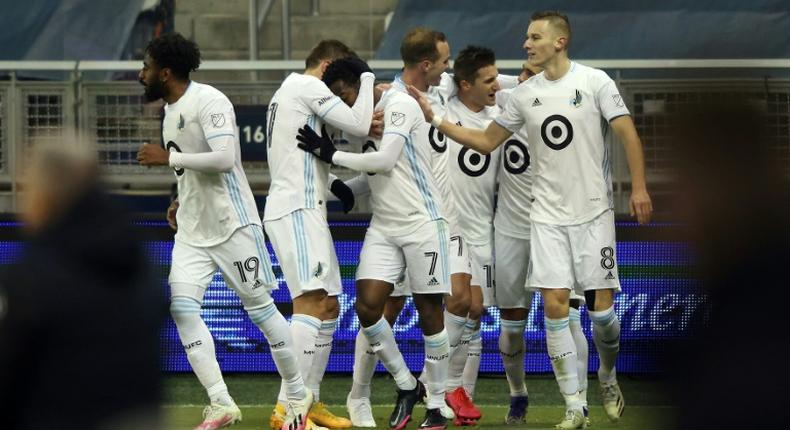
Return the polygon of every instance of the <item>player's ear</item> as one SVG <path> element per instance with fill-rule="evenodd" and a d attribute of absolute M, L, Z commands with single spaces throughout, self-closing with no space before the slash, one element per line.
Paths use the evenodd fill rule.
<path fill-rule="evenodd" d="M 319 64 L 321 75 L 323 75 L 324 74 L 327 68 L 332 61 L 330 60 L 324 60 Z"/>
<path fill-rule="evenodd" d="M 460 85 L 461 89 L 465 90 L 463 91 L 467 91 L 472 87 L 472 83 L 469 82 L 465 80 L 461 80 Z"/>
<path fill-rule="evenodd" d="M 169 68 L 161 68 L 159 72 L 159 80 L 163 83 L 165 83 L 172 78 L 172 70 Z"/>
<path fill-rule="evenodd" d="M 427 60 L 423 60 L 420 64 L 420 68 L 422 72 L 426 72 L 430 70 L 432 65 L 432 62 L 426 59 Z"/>
<path fill-rule="evenodd" d="M 560 51 L 564 50 L 567 46 L 567 38 L 561 35 L 556 38 L 554 42 L 554 46 L 556 51 Z"/>

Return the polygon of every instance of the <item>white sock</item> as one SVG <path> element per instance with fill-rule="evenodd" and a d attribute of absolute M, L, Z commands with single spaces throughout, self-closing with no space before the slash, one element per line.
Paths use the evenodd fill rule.
<path fill-rule="evenodd" d="M 545 318 L 546 334 L 546 340 L 549 357 L 561 392 L 565 398 L 566 402 L 566 406 L 570 409 L 581 409 L 581 402 L 578 395 L 579 389 L 579 382 L 577 373 L 576 354 L 575 347 L 569 326 L 569 317 L 558 319 Z"/>
<path fill-rule="evenodd" d="M 370 345 L 362 331 L 358 331 L 355 342 L 355 350 L 353 370 L 352 385 L 350 395 L 351 399 L 370 398 L 370 387 L 378 359 L 375 352 L 370 347 Z"/>
<path fill-rule="evenodd" d="M 313 392 L 315 401 L 320 401 L 320 385 L 324 375 L 328 363 L 333 341 L 333 337 L 337 323 L 337 319 L 332 319 L 328 320 L 323 320 L 316 339 L 315 353 L 312 365 L 308 376 L 305 382 L 307 387 Z"/>
<path fill-rule="evenodd" d="M 219 365 L 216 358 L 214 342 L 212 336 L 200 315 L 201 304 L 196 300 L 188 297 L 176 296 L 171 299 L 170 311 L 189 362 L 200 382 L 206 390 L 211 403 L 229 406 L 234 404 L 223 379 Z"/>
<path fill-rule="evenodd" d="M 436 334 L 428 336 L 424 336 L 425 352 L 425 368 L 428 378 L 428 382 L 426 386 L 428 397 L 426 408 L 431 409 L 440 408 L 444 406 L 450 350 L 447 331 L 444 329 Z"/>
<path fill-rule="evenodd" d="M 294 353 L 292 336 L 288 323 L 273 302 L 261 308 L 247 310 L 249 317 L 264 334 L 269 344 L 271 354 L 283 382 L 281 383 L 282 401 L 289 399 L 302 399 L 305 395 L 305 384 L 299 369 L 297 359 Z"/>
<path fill-rule="evenodd" d="M 321 325 L 321 320 L 315 317 L 304 314 L 292 314 L 290 329 L 293 340 L 293 350 L 297 360 L 299 372 L 305 382 L 309 375 L 315 356 L 316 346 L 316 342 Z M 287 401 L 287 394 L 285 385 L 285 381 L 283 381 L 278 399 L 281 403 Z"/>
<path fill-rule="evenodd" d="M 367 339 L 372 350 L 375 351 L 380 361 L 393 377 L 399 389 L 404 390 L 413 390 L 417 385 L 417 381 L 409 370 L 401 353 L 399 350 L 391 328 L 388 322 L 382 317 L 378 322 L 369 327 L 362 328 L 362 331 Z"/>
<path fill-rule="evenodd" d="M 616 382 L 616 371 L 615 367 L 617 356 L 619 351 L 620 329 L 620 323 L 613 306 L 606 310 L 597 312 L 588 310 L 590 317 L 593 322 L 593 339 L 599 355 L 600 363 L 598 371 L 599 382 L 604 383 Z"/>
<path fill-rule="evenodd" d="M 587 406 L 588 367 L 589 348 L 587 339 L 583 331 L 581 324 L 580 310 L 570 307 L 569 312 L 569 327 L 576 347 L 577 359 L 577 371 L 579 382 L 579 394 L 583 406 Z"/>
<path fill-rule="evenodd" d="M 500 319 L 500 326 L 501 328 L 499 340 L 499 348 L 510 390 L 510 396 L 527 396 L 527 389 L 525 383 L 525 371 L 524 367 L 525 345 L 524 334 L 527 320 L 512 320 Z"/>
<path fill-rule="evenodd" d="M 479 328 L 471 328 L 470 339 L 468 344 L 467 359 L 464 369 L 463 376 L 463 386 L 470 398 L 473 398 L 476 384 L 478 376 L 482 349 L 482 341 Z M 477 321 L 468 319 L 466 329 L 477 326 Z"/>
<path fill-rule="evenodd" d="M 444 317 L 444 324 L 448 335 L 448 339 L 450 347 L 450 357 L 448 369 L 447 390 L 449 392 L 461 386 L 464 366 L 466 362 L 469 337 L 463 338 L 465 331 L 466 317 L 460 317 L 445 310 Z"/>

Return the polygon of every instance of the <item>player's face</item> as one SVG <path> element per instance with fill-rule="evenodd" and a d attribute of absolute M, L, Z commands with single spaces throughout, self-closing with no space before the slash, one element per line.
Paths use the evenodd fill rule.
<path fill-rule="evenodd" d="M 496 104 L 496 92 L 500 89 L 497 79 L 498 71 L 495 65 L 489 65 L 478 70 L 476 78 L 473 85 L 469 89 L 468 93 L 471 99 L 477 104 L 481 106 L 492 106 Z"/>
<path fill-rule="evenodd" d="M 353 106 L 356 101 L 359 91 L 359 82 L 355 85 L 347 85 L 344 81 L 338 80 L 333 83 L 330 87 L 330 90 L 336 95 L 341 98 L 341 100 L 349 106 Z"/>
<path fill-rule="evenodd" d="M 438 86 L 441 80 L 441 75 L 449 68 L 450 52 L 449 44 L 445 41 L 437 42 L 437 47 L 438 55 L 437 60 L 429 64 L 426 73 L 429 85 L 434 86 Z"/>
<path fill-rule="evenodd" d="M 149 102 L 163 98 L 166 94 L 166 88 L 160 77 L 161 70 L 151 57 L 146 53 L 143 63 L 143 67 L 138 74 L 138 80 L 144 87 L 144 95 Z"/>
<path fill-rule="evenodd" d="M 548 20 L 537 20 L 531 22 L 527 31 L 527 37 L 524 43 L 523 47 L 527 52 L 528 58 L 527 60 L 530 65 L 535 66 L 542 67 L 556 55 L 557 51 L 555 44 L 556 38 Z"/>

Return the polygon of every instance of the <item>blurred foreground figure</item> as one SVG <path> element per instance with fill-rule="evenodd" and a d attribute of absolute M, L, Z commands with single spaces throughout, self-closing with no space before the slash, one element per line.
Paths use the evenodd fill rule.
<path fill-rule="evenodd" d="M 784 415 L 790 376 L 787 371 L 786 337 L 787 317 L 781 309 L 786 288 L 790 285 L 788 246 L 790 239 L 790 194 L 788 190 L 788 160 L 782 160 L 779 149 L 788 143 L 771 139 L 768 131 L 769 117 L 758 106 L 741 99 L 717 99 L 715 103 L 695 105 L 674 117 L 679 186 L 675 217 L 688 225 L 689 237 L 698 255 L 701 281 L 712 303 L 711 320 L 688 344 L 685 350 L 672 355 L 675 359 L 668 369 L 677 375 L 674 394 L 680 407 L 677 428 L 751 428 L 781 426 L 777 420 Z"/>
<path fill-rule="evenodd" d="M 159 429 L 160 381 L 158 347 L 159 328 L 164 309 L 156 285 L 150 278 L 144 253 L 124 211 L 111 201 L 97 183 L 96 151 L 59 141 L 57 146 L 38 145 L 26 172 L 25 192 L 20 215 L 28 235 L 24 252 L 19 261 L 6 269 L 0 278 L 0 401 L 4 429 Z"/>

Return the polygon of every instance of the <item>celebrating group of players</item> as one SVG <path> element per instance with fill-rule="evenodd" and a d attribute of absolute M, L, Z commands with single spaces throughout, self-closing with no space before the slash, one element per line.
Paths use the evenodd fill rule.
<path fill-rule="evenodd" d="M 211 399 L 198 430 L 215 429 L 240 421 L 242 414 L 229 394 L 216 359 L 212 337 L 199 314 L 205 290 L 218 268 L 265 336 L 283 382 L 270 422 L 273 429 L 376 427 L 370 404 L 370 382 L 379 359 L 397 384 L 397 400 L 388 427 L 401 430 L 410 422 L 416 402 L 425 401 L 427 411 L 419 429 L 445 429 L 450 419 L 457 425 L 475 424 L 482 416 L 472 401 L 480 357 L 480 317 L 485 307 L 497 306 L 501 311 L 499 345 L 512 399 L 506 424 L 525 423 L 528 399 L 524 376 L 524 332 L 534 290 L 542 293 L 548 354 L 567 410 L 557 428 L 572 429 L 587 427 L 587 343 L 580 325 L 579 306 L 586 301 L 600 362 L 598 374 L 605 413 L 616 422 L 625 407 L 615 370 L 620 328 L 612 303 L 619 288 L 609 158 L 604 136 L 611 129 L 624 145 L 632 178 L 631 210 L 641 223 L 648 223 L 652 209 L 645 182 L 641 144 L 628 111 L 613 81 L 604 72 L 570 61 L 567 51 L 572 35 L 567 17 L 553 10 L 532 15 L 524 45 L 529 57 L 520 77 L 499 75 L 492 50 L 469 45 L 456 56 L 452 75 L 447 73 L 451 49 L 443 33 L 424 28 L 410 29 L 401 43 L 402 73 L 390 83 L 376 86 L 370 68 L 340 41 L 321 41 L 308 56 L 304 73 L 289 74 L 269 103 L 266 138 L 271 180 L 262 223 L 242 167 L 234 109 L 227 97 L 212 87 L 188 79 L 201 61 L 196 45 L 173 33 L 150 42 L 140 76 L 148 100 L 164 99 L 163 146 L 144 144 L 137 155 L 141 165 L 170 165 L 177 176 L 179 195 L 167 212 L 170 224 L 177 229 L 170 274 L 171 312 L 190 364 Z M 356 340 L 353 386 L 346 401 L 351 420 L 332 415 L 320 400 L 320 385 L 328 361 L 339 311 L 340 271 L 327 221 L 326 204 L 330 191 L 350 210 L 358 196 L 369 194 L 372 217 L 363 245 L 356 275 L 356 309 L 361 327 Z M 424 337 L 425 365 L 419 379 L 410 373 L 391 329 L 408 295 L 414 299 Z M 289 324 L 275 306 L 269 291 L 278 287 L 264 241 L 264 227 L 291 293 L 294 313 Z M 329 172 L 333 163 L 361 173 L 345 183 Z M 360 140 L 362 153 L 337 150 L 336 140 Z"/>

